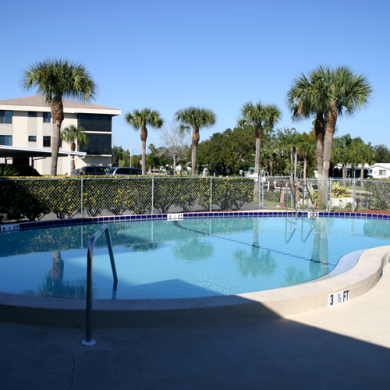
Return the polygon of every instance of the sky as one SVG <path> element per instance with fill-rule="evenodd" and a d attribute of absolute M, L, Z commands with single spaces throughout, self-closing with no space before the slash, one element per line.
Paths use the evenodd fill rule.
<path fill-rule="evenodd" d="M 294 127 L 298 132 L 309 132 L 312 127 L 312 119 L 294 123 L 285 102 L 287 93 L 294 79 L 302 72 L 306 74 L 319 65 L 348 66 L 356 73 L 365 75 L 372 85 L 373 93 L 369 106 L 352 117 L 342 117 L 337 122 L 337 135 L 351 134 L 375 145 L 384 144 L 390 148 L 390 133 L 386 126 L 387 111 L 390 107 L 389 49 L 390 27 L 388 20 L 390 5 L 389 1 L 335 0 L 322 1 L 310 0 L 181 0 L 73 1 L 60 2 L 15 0 L 2 4 L 0 77 L 1 81 L 0 100 L 35 95 L 36 91 L 24 91 L 20 85 L 22 71 L 35 62 L 51 58 L 59 58 L 84 64 L 100 88 L 94 103 L 123 110 L 121 115 L 113 119 L 113 144 L 128 150 L 131 142 L 133 154 L 141 154 L 140 134 L 124 121 L 125 114 L 135 109 L 149 108 L 159 111 L 166 122 L 173 122 L 175 111 L 191 106 L 208 108 L 214 111 L 218 120 L 213 128 L 201 130 L 200 140 L 206 140 L 213 134 L 235 126 L 243 104 L 249 101 L 278 105 L 283 115 L 276 128 Z M 147 145 L 162 146 L 158 130 L 149 129 Z"/>

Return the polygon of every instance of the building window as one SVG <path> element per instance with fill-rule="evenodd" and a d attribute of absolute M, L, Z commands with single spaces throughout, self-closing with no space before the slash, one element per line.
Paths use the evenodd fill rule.
<path fill-rule="evenodd" d="M 12 111 L 8 111 L 0 110 L 0 124 L 12 124 L 12 119 L 13 113 Z"/>
<path fill-rule="evenodd" d="M 78 150 L 84 152 L 88 154 L 97 155 L 111 155 L 111 135 L 101 134 L 93 134 L 89 133 L 87 143 L 82 145 L 79 145 Z"/>
<path fill-rule="evenodd" d="M 97 131 L 112 132 L 112 117 L 109 115 L 82 114 L 81 114 L 79 114 L 78 119 L 78 126 L 84 128 L 85 131 Z"/>
<path fill-rule="evenodd" d="M 379 176 L 386 176 L 386 170 L 379 170 Z"/>
<path fill-rule="evenodd" d="M 29 142 L 36 142 L 36 136 L 29 136 L 28 139 Z"/>
<path fill-rule="evenodd" d="M 33 118 L 37 117 L 37 112 L 28 112 L 28 117 L 33 117 L 31 118 L 35 117 Z"/>
<path fill-rule="evenodd" d="M 43 147 L 50 147 L 51 145 L 51 137 L 49 136 L 43 136 Z"/>
<path fill-rule="evenodd" d="M 43 116 L 43 123 L 50 123 L 51 121 L 51 113 L 45 113 L 44 111 Z"/>
<path fill-rule="evenodd" d="M 12 136 L 4 135 L 0 135 L 0 145 L 3 145 L 12 146 Z"/>

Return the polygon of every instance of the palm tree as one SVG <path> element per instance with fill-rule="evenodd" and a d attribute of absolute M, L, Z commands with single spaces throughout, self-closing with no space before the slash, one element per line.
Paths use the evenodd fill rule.
<path fill-rule="evenodd" d="M 39 93 L 45 97 L 46 102 L 51 108 L 51 114 L 53 121 L 53 138 L 52 147 L 51 176 L 57 176 L 57 165 L 59 146 L 61 125 L 64 119 L 63 98 L 69 98 L 87 102 L 94 99 L 98 89 L 90 74 L 82 64 L 68 62 L 67 60 L 52 60 L 48 60 L 30 65 L 29 68 L 23 71 L 22 85 L 24 89 L 29 90 L 36 87 Z"/>
<path fill-rule="evenodd" d="M 355 161 L 360 163 L 361 167 L 361 186 L 364 187 L 364 167 L 365 163 L 372 164 L 374 163 L 376 155 L 375 151 L 371 145 L 370 144 L 366 144 L 363 142 L 356 142 L 353 148 L 353 153 L 354 159 Z"/>
<path fill-rule="evenodd" d="M 322 106 L 322 102 L 316 99 L 314 91 L 314 86 L 312 80 L 307 78 L 302 72 L 298 78 L 294 80 L 291 88 L 287 94 L 287 103 L 292 114 L 293 121 L 298 121 L 315 116 L 313 123 L 317 142 L 317 174 L 320 179 L 323 177 L 323 156 L 325 132 L 325 122 L 324 117 L 325 107 Z"/>
<path fill-rule="evenodd" d="M 323 170 L 324 178 L 328 180 L 332 151 L 333 137 L 338 116 L 345 114 L 352 115 L 358 110 L 367 106 L 372 90 L 369 81 L 362 75 L 356 75 L 347 67 L 339 67 L 332 69 L 326 66 L 321 66 L 312 72 L 311 78 L 315 88 L 314 93 L 315 99 L 320 101 L 322 106 L 325 108 L 324 114 L 325 126 L 326 130 L 325 134 Z"/>
<path fill-rule="evenodd" d="M 302 138 L 301 142 L 298 146 L 298 152 L 301 158 L 303 158 L 304 162 L 304 166 L 303 171 L 304 173 L 303 178 L 306 179 L 307 175 L 307 164 L 308 156 L 312 155 L 314 151 L 315 147 L 315 143 L 313 141 L 315 140 L 305 139 Z"/>
<path fill-rule="evenodd" d="M 190 108 L 181 109 L 175 113 L 175 120 L 180 123 L 181 127 L 181 131 L 189 131 L 192 127 L 192 155 L 191 159 L 192 167 L 192 176 L 196 176 L 197 158 L 197 151 L 200 137 L 199 132 L 201 128 L 206 128 L 211 127 L 215 124 L 216 120 L 216 116 L 212 110 L 203 108 L 195 107 L 188 107 Z"/>
<path fill-rule="evenodd" d="M 346 165 L 351 162 L 351 150 L 353 149 L 353 145 L 354 141 L 350 135 L 351 134 L 345 134 L 345 135 L 334 139 L 334 146 L 332 156 L 333 156 L 333 160 L 335 164 L 342 164 L 342 171 L 344 182 L 344 186 L 346 186 Z"/>
<path fill-rule="evenodd" d="M 88 136 L 87 134 L 82 127 L 77 127 L 73 125 L 71 125 L 63 129 L 60 135 L 61 140 L 62 140 L 71 144 L 71 151 L 75 151 L 76 149 L 76 140 L 79 145 L 81 145 L 85 144 L 88 140 Z M 72 166 L 71 171 L 75 170 L 75 162 L 73 158 L 72 160 Z M 69 174 L 70 176 L 70 171 Z"/>
<path fill-rule="evenodd" d="M 281 119 L 282 115 L 280 109 L 275 105 L 264 105 L 260 102 L 254 104 L 251 102 L 247 102 L 241 109 L 241 118 L 238 119 L 238 126 L 243 127 L 251 127 L 255 129 L 256 144 L 255 167 L 255 174 L 258 175 L 260 168 L 261 144 L 262 136 L 264 131 L 272 131 L 275 124 Z"/>
<path fill-rule="evenodd" d="M 287 95 L 288 103 L 293 115 L 293 119 L 299 119 L 306 118 L 314 114 L 316 115 L 315 129 L 318 121 L 325 124 L 325 135 L 322 172 L 324 179 L 328 179 L 332 151 L 333 137 L 338 116 L 345 114 L 352 115 L 361 108 L 367 106 L 372 90 L 369 81 L 362 75 L 356 75 L 347 67 L 338 67 L 334 69 L 322 65 L 310 72 L 308 79 L 302 73 L 298 79 L 293 82 L 293 85 Z M 319 134 L 317 140 L 323 139 L 323 135 Z M 320 152 L 317 148 L 317 159 Z M 321 178 L 321 168 L 318 172 Z"/>
<path fill-rule="evenodd" d="M 146 142 L 148 133 L 147 126 L 154 128 L 160 128 L 163 126 L 164 122 L 160 115 L 159 111 L 151 110 L 150 108 L 146 108 L 140 111 L 136 109 L 131 113 L 127 113 L 124 120 L 136 130 L 141 129 L 140 136 L 142 143 L 142 175 L 146 175 Z"/>

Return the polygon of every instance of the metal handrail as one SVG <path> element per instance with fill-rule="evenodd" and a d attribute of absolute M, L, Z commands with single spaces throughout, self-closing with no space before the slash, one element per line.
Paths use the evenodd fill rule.
<path fill-rule="evenodd" d="M 290 189 L 292 196 L 295 206 L 296 214 L 298 211 L 298 207 L 295 195 L 293 190 L 292 187 L 291 183 L 288 183 L 288 185 Z M 287 202 L 286 203 L 287 205 Z"/>
<path fill-rule="evenodd" d="M 308 187 L 306 183 L 305 186 L 307 190 L 309 196 L 312 203 L 312 208 L 314 213 L 315 208 L 315 204 L 310 192 Z"/>
<path fill-rule="evenodd" d="M 92 339 L 92 281 L 93 259 L 94 244 L 98 237 L 105 231 L 107 242 L 111 265 L 114 280 L 113 291 L 113 299 L 114 297 L 114 291 L 116 294 L 118 280 L 113 252 L 111 239 L 107 223 L 98 230 L 94 234 L 89 241 L 87 259 L 87 285 L 86 308 L 86 338 L 81 343 L 85 346 L 92 346 L 96 344 L 96 341 Z"/>

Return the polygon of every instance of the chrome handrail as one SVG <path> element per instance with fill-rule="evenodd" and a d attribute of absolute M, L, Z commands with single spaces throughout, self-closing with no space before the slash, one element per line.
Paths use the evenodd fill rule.
<path fill-rule="evenodd" d="M 107 223 L 98 230 L 94 234 L 89 241 L 87 259 L 87 284 L 86 307 L 86 338 L 81 343 L 85 346 L 92 346 L 96 344 L 96 341 L 92 339 L 92 280 L 93 260 L 93 256 L 94 246 L 95 242 L 101 234 L 105 231 L 107 242 L 111 265 L 114 280 L 113 291 L 113 299 L 114 297 L 114 291 L 116 294 L 117 285 L 118 281 L 114 257 L 112 248 L 112 244 L 110 235 Z"/>
<path fill-rule="evenodd" d="M 298 206 L 294 191 L 293 191 L 291 183 L 288 183 L 288 185 L 290 189 L 292 197 L 294 202 L 296 213 L 297 215 L 298 211 Z M 287 205 L 287 202 L 286 203 Z"/>
<path fill-rule="evenodd" d="M 312 203 L 312 208 L 314 214 L 315 207 L 315 204 L 311 194 L 307 185 L 306 183 L 305 186 L 307 190 L 309 196 Z"/>

